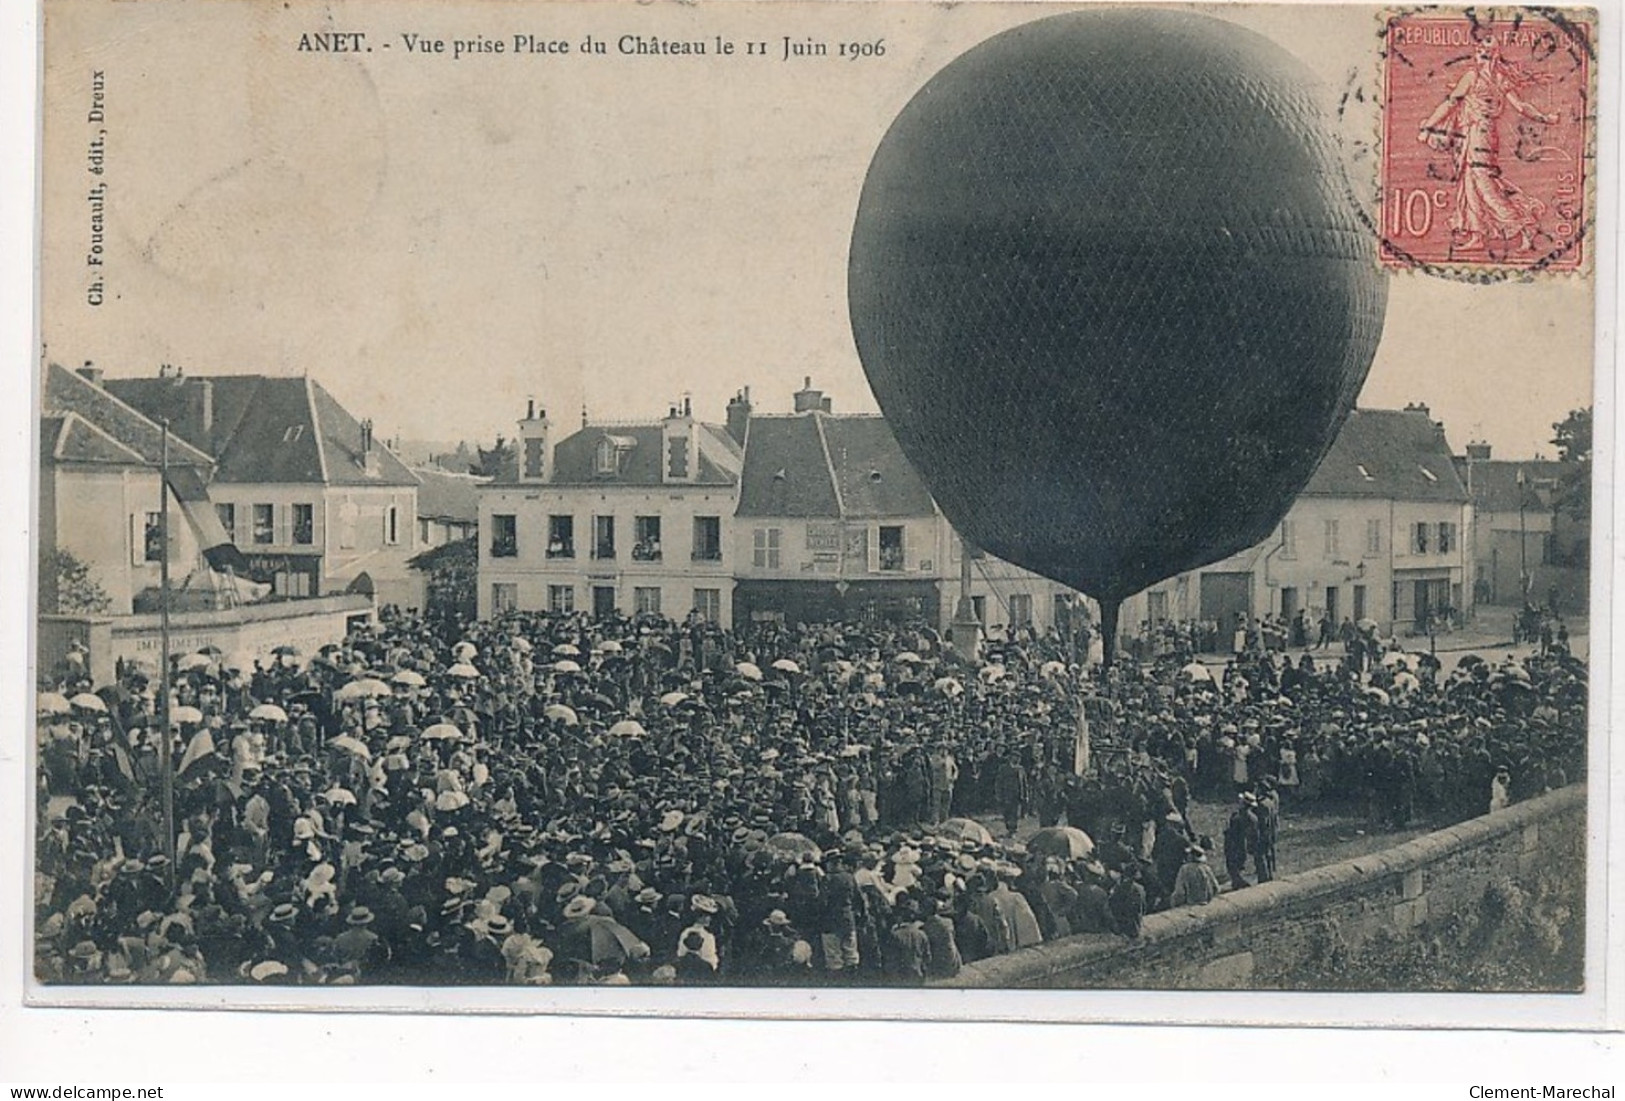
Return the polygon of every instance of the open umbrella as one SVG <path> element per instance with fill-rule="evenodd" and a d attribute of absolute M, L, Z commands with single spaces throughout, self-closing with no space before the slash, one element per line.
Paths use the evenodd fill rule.
<path fill-rule="evenodd" d="M 789 659 L 781 658 L 772 663 L 771 668 L 778 671 L 791 674 L 799 674 L 801 670 L 800 666 L 795 662 Z"/>
<path fill-rule="evenodd" d="M 796 832 L 780 832 L 769 837 L 765 846 L 771 850 L 793 858 L 798 858 L 804 853 L 818 853 L 822 851 L 817 844 L 803 834 Z"/>
<path fill-rule="evenodd" d="M 36 715 L 63 715 L 70 714 L 72 710 L 72 704 L 64 695 L 54 692 L 39 692 L 36 698 Z"/>
<path fill-rule="evenodd" d="M 576 657 L 580 655 L 580 649 L 573 644 L 565 643 L 555 645 L 552 649 L 552 654 L 563 657 Z"/>
<path fill-rule="evenodd" d="M 1381 704 L 1386 705 L 1390 703 L 1390 696 L 1385 690 L 1372 686 L 1368 686 L 1363 690 L 1366 695 L 1374 699 Z"/>
<path fill-rule="evenodd" d="M 945 696 L 955 697 L 963 693 L 964 689 L 960 682 L 950 677 L 943 677 L 935 681 L 932 686 L 935 691 Z"/>
<path fill-rule="evenodd" d="M 909 664 L 917 664 L 922 663 L 922 658 L 917 653 L 910 651 L 905 651 L 896 655 L 895 659 L 898 663 Z"/>
<path fill-rule="evenodd" d="M 329 804 L 333 805 L 352 806 L 357 804 L 357 798 L 350 790 L 336 786 L 324 792 L 324 797 Z"/>
<path fill-rule="evenodd" d="M 475 667 L 465 662 L 460 662 L 454 664 L 447 669 L 447 675 L 463 679 L 477 679 L 481 674 Z"/>
<path fill-rule="evenodd" d="M 646 733 L 645 728 L 636 720 L 624 719 L 615 723 L 609 728 L 608 733 L 614 736 L 641 736 Z"/>
<path fill-rule="evenodd" d="M 435 801 L 435 811 L 452 811 L 467 807 L 470 803 L 470 797 L 464 792 L 453 790 L 439 792 Z"/>
<path fill-rule="evenodd" d="M 991 683 L 1003 678 L 1007 672 L 1002 664 L 995 663 L 984 666 L 980 669 L 978 675 L 983 682 Z"/>
<path fill-rule="evenodd" d="M 423 738 L 429 740 L 456 740 L 462 737 L 461 729 L 450 723 L 436 723 L 425 729 L 422 734 Z"/>
<path fill-rule="evenodd" d="M 740 677 L 754 681 L 759 681 L 763 679 L 762 670 L 755 664 L 751 662 L 739 662 L 736 666 L 736 671 Z"/>
<path fill-rule="evenodd" d="M 1040 828 L 1026 843 L 1027 851 L 1031 854 L 1043 856 L 1056 856 L 1065 859 L 1084 859 L 1094 852 L 1094 842 L 1083 830 L 1069 826 Z"/>
<path fill-rule="evenodd" d="M 180 656 L 176 661 L 176 669 L 180 672 L 188 672 L 208 669 L 214 664 L 210 657 L 201 653 L 193 653 Z"/>
<path fill-rule="evenodd" d="M 71 698 L 70 703 L 72 707 L 95 712 L 107 712 L 107 706 L 100 697 L 88 692 L 81 692 Z"/>
<path fill-rule="evenodd" d="M 478 654 L 478 649 L 471 642 L 461 641 L 452 648 L 453 659 L 457 662 L 471 662 Z"/>
<path fill-rule="evenodd" d="M 1044 662 L 1040 669 L 1040 674 L 1047 678 L 1064 675 L 1067 670 L 1067 666 L 1063 663 L 1057 660 L 1052 660 Z"/>
<path fill-rule="evenodd" d="M 556 673 L 567 674 L 578 674 L 582 672 L 582 668 L 576 661 L 565 659 L 554 663 L 553 669 Z"/>
<path fill-rule="evenodd" d="M 544 710 L 544 716 L 551 720 L 560 721 L 569 726 L 575 726 L 579 724 L 579 719 L 576 712 L 568 706 L 555 703 L 547 706 Z"/>
<path fill-rule="evenodd" d="M 1211 682 L 1213 678 L 1207 667 L 1198 662 L 1192 662 L 1181 668 L 1181 674 L 1192 681 Z"/>
<path fill-rule="evenodd" d="M 596 644 L 595 650 L 601 653 L 612 654 L 622 653 L 623 649 L 621 642 L 613 640 L 605 640 Z"/>
<path fill-rule="evenodd" d="M 381 680 L 371 677 L 363 677 L 345 684 L 334 693 L 335 700 L 344 701 L 391 696 L 392 691 L 388 684 Z"/>
<path fill-rule="evenodd" d="M 978 845 L 993 844 L 993 838 L 989 831 L 980 823 L 973 819 L 961 817 L 948 818 L 933 828 L 933 832 L 939 836 L 963 842 L 968 841 Z"/>
<path fill-rule="evenodd" d="M 368 747 L 358 739 L 350 735 L 340 735 L 328 741 L 330 748 L 344 751 L 365 759 L 371 759 L 371 753 Z"/>
<path fill-rule="evenodd" d="M 284 709 L 277 705 L 269 703 L 263 703 L 254 707 L 249 713 L 249 719 L 279 722 L 284 723 L 288 721 L 288 717 Z"/>
<path fill-rule="evenodd" d="M 202 712 L 197 708 L 189 705 L 181 705 L 170 708 L 170 719 L 172 723 L 198 724 L 203 722 L 204 717 Z"/>
<path fill-rule="evenodd" d="M 393 684 L 406 687 L 419 688 L 426 686 L 426 679 L 418 672 L 409 669 L 396 672 L 390 679 Z"/>
<path fill-rule="evenodd" d="M 678 691 L 672 691 L 661 696 L 659 701 L 663 706 L 674 707 L 679 704 L 690 698 L 686 693 Z"/>
<path fill-rule="evenodd" d="M 636 935 L 611 917 L 603 915 L 589 915 L 565 923 L 560 932 L 558 953 L 561 958 L 589 963 L 596 966 L 608 963 L 619 963 L 643 954 L 646 948 Z"/>

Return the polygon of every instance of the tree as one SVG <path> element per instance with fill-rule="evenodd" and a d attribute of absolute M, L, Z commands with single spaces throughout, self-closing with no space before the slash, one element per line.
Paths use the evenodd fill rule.
<path fill-rule="evenodd" d="M 85 615 L 106 614 L 111 608 L 111 598 L 92 574 L 89 566 L 65 548 L 57 548 L 43 555 L 39 567 L 39 611 L 44 614 Z"/>
<path fill-rule="evenodd" d="M 478 448 L 478 460 L 469 472 L 477 477 L 492 478 L 502 477 L 505 472 L 510 476 L 517 471 L 517 449 L 514 441 L 506 440 L 499 434 L 492 449 Z"/>
<path fill-rule="evenodd" d="M 1559 479 L 1555 508 L 1581 523 L 1589 522 L 1591 501 L 1591 466 L 1593 439 L 1593 418 L 1591 406 L 1571 411 L 1564 420 L 1553 424 L 1554 435 L 1551 441 L 1559 450 L 1559 460 L 1566 468 Z"/>
<path fill-rule="evenodd" d="M 428 572 L 425 614 L 448 621 L 462 622 L 474 618 L 477 606 L 478 545 L 475 537 L 444 544 L 421 553 L 410 560 L 408 566 Z"/>

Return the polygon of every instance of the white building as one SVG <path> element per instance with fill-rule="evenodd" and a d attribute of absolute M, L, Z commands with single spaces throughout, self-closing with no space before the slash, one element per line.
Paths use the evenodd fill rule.
<path fill-rule="evenodd" d="M 1371 618 L 1383 630 L 1402 634 L 1417 630 L 1430 614 L 1449 609 L 1462 614 L 1471 608 L 1472 508 L 1442 426 L 1431 419 L 1428 408 L 1414 405 L 1402 410 L 1354 410 L 1307 486 L 1269 540 L 1213 565 L 1169 579 L 1124 603 L 1122 630 L 1169 619 L 1216 621 L 1227 638 L 1242 616 L 1280 615 L 1291 621 L 1301 608 L 1313 624 L 1325 613 L 1337 624 Z"/>
<path fill-rule="evenodd" d="M 588 425 L 554 443 L 547 413 L 532 406 L 519 426 L 517 468 L 480 487 L 478 613 L 483 619 L 511 609 L 662 615 L 679 620 L 694 611 L 717 623 L 731 623 L 734 555 L 726 534 L 735 505 L 743 453 L 740 439 L 730 432 L 737 413 L 731 405 L 729 427 L 697 421 L 686 401 L 659 422 Z"/>

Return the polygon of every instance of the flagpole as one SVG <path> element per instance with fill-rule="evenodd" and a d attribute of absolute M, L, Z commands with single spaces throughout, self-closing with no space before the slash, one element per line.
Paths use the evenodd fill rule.
<path fill-rule="evenodd" d="M 172 758 L 169 589 L 169 558 L 170 550 L 167 472 L 169 453 L 169 421 L 165 418 L 162 422 L 159 531 L 161 544 L 160 571 L 160 684 L 159 692 L 160 714 L 159 750 L 164 828 L 164 854 L 169 860 L 168 872 L 172 885 L 176 872 L 176 833 L 174 819 L 174 782 Z"/>

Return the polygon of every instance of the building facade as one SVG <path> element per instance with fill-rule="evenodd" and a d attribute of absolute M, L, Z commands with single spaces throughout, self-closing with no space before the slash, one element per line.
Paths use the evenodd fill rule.
<path fill-rule="evenodd" d="M 724 625 L 732 620 L 734 550 L 726 536 L 737 497 L 743 447 L 727 428 L 697 420 L 686 400 L 658 422 L 588 425 L 554 443 L 547 413 L 532 406 L 520 426 L 515 469 L 479 489 L 478 613 L 483 619 L 510 610 L 590 611 L 597 615 L 646 613 L 681 619 L 692 612 Z"/>
<path fill-rule="evenodd" d="M 417 500 L 420 480 L 374 436 L 370 421 L 357 420 L 312 378 L 253 375 L 190 377 L 166 370 L 156 378 L 110 379 L 104 384 L 110 393 L 153 420 L 168 420 L 173 433 L 215 461 L 207 492 L 221 524 L 254 575 L 269 581 L 278 596 L 295 598 L 354 591 L 374 594 L 380 603 L 411 604 L 420 585 L 405 563 L 418 551 Z"/>
<path fill-rule="evenodd" d="M 1121 624 L 1126 632 L 1171 619 L 1215 622 L 1227 638 L 1244 619 L 1275 615 L 1290 621 L 1302 611 L 1310 623 L 1372 620 L 1385 632 L 1414 633 L 1447 616 L 1459 619 L 1472 608 L 1473 509 L 1442 428 L 1422 405 L 1400 410 L 1354 410 L 1308 484 L 1270 539 L 1229 558 L 1160 583 L 1125 603 Z"/>

